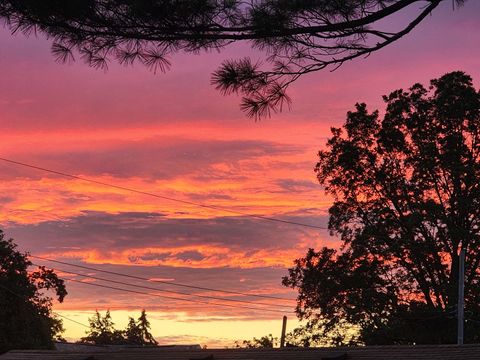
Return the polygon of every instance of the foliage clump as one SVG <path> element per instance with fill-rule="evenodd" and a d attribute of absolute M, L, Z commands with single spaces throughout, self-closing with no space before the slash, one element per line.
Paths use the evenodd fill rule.
<path fill-rule="evenodd" d="M 61 339 L 61 333 L 63 332 L 62 321 L 55 316 L 52 311 L 53 298 L 45 294 L 46 291 L 53 291 L 58 301 L 62 302 L 67 294 L 66 288 L 63 280 L 58 277 L 53 270 L 47 269 L 43 266 L 34 271 L 28 270 L 32 265 L 28 258 L 28 254 L 21 253 L 12 239 L 6 239 L 4 234 L 0 229 L 0 353 L 13 349 L 53 349 L 55 340 Z"/>
<path fill-rule="evenodd" d="M 456 338 L 456 311 L 458 295 L 459 255 L 461 250 L 466 251 L 465 284 L 466 342 L 479 342 L 480 332 L 480 94 L 473 86 L 471 77 L 458 70 L 433 80 L 428 88 L 417 83 L 407 90 L 400 89 L 383 98 L 387 106 L 383 118 L 378 111 L 368 112 L 366 104 L 357 104 L 354 111 L 349 112 L 343 128 L 333 128 L 325 150 L 318 152 L 319 159 L 315 169 L 319 181 L 335 199 L 330 211 L 329 229 L 341 239 L 341 249 L 323 248 L 317 251 L 310 249 L 305 257 L 298 259 L 283 280 L 284 285 L 298 290 L 296 311 L 298 316 L 320 326 L 319 331 L 326 338 L 335 333 L 337 343 L 392 344 L 453 343 Z M 347 325 L 357 332 L 358 338 L 348 339 L 349 331 L 336 332 L 339 326 Z"/>
<path fill-rule="evenodd" d="M 140 317 L 136 320 L 131 317 L 125 330 L 116 330 L 109 311 L 108 309 L 104 317 L 97 310 L 93 317 L 89 318 L 90 329 L 87 331 L 87 335 L 80 340 L 81 343 L 88 343 L 98 345 L 126 345 L 149 346 L 154 346 L 158 344 L 150 332 L 150 324 L 147 318 L 146 311 L 142 310 Z"/>
<path fill-rule="evenodd" d="M 268 334 L 270 335 L 263 336 L 259 338 L 254 338 L 250 340 L 244 340 L 241 342 L 236 340 L 234 344 L 236 348 L 271 348 L 278 347 L 279 342 L 277 337 L 273 337 L 272 334 Z"/>
<path fill-rule="evenodd" d="M 72 0 L 68 1 L 50 0 L 5 0 L 0 3 L 0 18 L 12 32 L 22 31 L 27 34 L 44 32 L 52 41 L 52 52 L 60 62 L 69 62 L 79 57 L 92 66 L 106 70 L 112 60 L 124 65 L 139 63 L 155 71 L 169 70 L 171 55 L 182 52 L 195 54 L 203 50 L 220 50 L 232 43 L 247 41 L 256 49 L 265 52 L 265 61 L 252 61 L 249 57 L 225 60 L 212 77 L 212 83 L 224 94 L 236 93 L 242 95 L 241 109 L 249 116 L 263 117 L 290 104 L 287 88 L 301 76 L 327 68 L 335 69 L 347 61 L 365 57 L 396 42 L 415 28 L 441 4 L 440 0 L 214 0 L 167 0 L 149 1 L 127 0 Z M 462 4 L 466 0 L 455 0 L 454 4 Z M 399 25 L 399 18 L 408 20 Z M 395 19 L 393 27 L 388 19 Z"/>

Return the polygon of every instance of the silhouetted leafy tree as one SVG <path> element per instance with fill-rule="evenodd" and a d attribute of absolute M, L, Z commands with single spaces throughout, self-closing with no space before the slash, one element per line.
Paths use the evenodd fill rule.
<path fill-rule="evenodd" d="M 16 250 L 16 245 L 12 239 L 6 239 L 4 234 L 0 229 L 0 353 L 12 349 L 46 349 L 53 348 L 53 341 L 58 338 L 63 330 L 61 321 L 52 314 L 52 298 L 44 294 L 44 291 L 51 290 L 55 292 L 58 301 L 62 302 L 67 293 L 64 283 L 53 271 L 41 266 L 38 270 L 29 272 L 28 268 L 33 264 L 28 259 L 28 254 L 24 254 Z"/>
<path fill-rule="evenodd" d="M 137 345 L 157 345 L 157 341 L 155 340 L 153 336 L 150 332 L 150 324 L 147 318 L 146 311 L 142 310 L 141 314 L 137 321 L 130 317 L 129 322 L 125 331 L 124 334 L 127 343 Z"/>
<path fill-rule="evenodd" d="M 342 345 L 345 343 L 345 339 L 350 340 L 355 339 L 355 334 L 351 332 L 351 326 L 344 324 L 346 326 L 337 326 L 336 332 L 330 331 L 328 337 L 324 337 L 325 325 L 317 321 L 309 321 L 306 325 L 298 327 L 287 333 L 285 337 L 285 347 L 321 347 Z M 237 348 L 272 348 L 281 346 L 278 338 L 270 334 L 259 338 L 254 338 L 250 340 L 235 341 L 234 346 Z M 349 331 L 349 335 L 345 334 Z"/>
<path fill-rule="evenodd" d="M 134 318 L 130 317 L 129 316 L 129 321 L 126 329 L 125 330 L 125 334 L 124 334 L 126 342 L 130 344 L 142 344 L 143 342 L 143 337 L 141 331 Z"/>
<path fill-rule="evenodd" d="M 444 0 L 254 0 L 247 2 L 239 0 L 156 0 L 148 1 L 126 0 L 5 0 L 0 3 L 0 15 L 12 32 L 22 31 L 28 34 L 35 32 L 45 32 L 53 41 L 52 51 L 60 61 L 72 61 L 76 52 L 89 64 L 95 67 L 106 69 L 108 60 L 113 59 L 127 65 L 139 62 L 155 71 L 166 71 L 170 65 L 168 55 L 180 52 L 197 53 L 202 50 L 221 49 L 232 42 L 250 41 L 253 47 L 265 51 L 267 55 L 265 68 L 260 62 L 253 62 L 248 58 L 225 61 L 213 75 L 212 82 L 224 94 L 237 93 L 244 95 L 241 107 L 249 116 L 265 116 L 291 102 L 286 93 L 287 87 L 302 75 L 320 70 L 329 66 L 338 67 L 346 61 L 365 56 L 389 45 L 407 34 L 413 29 Z M 394 31 L 384 25 L 388 19 L 411 6 L 416 6 L 416 13 L 410 21 Z M 465 0 L 455 0 L 459 5 Z"/>
<path fill-rule="evenodd" d="M 235 347 L 238 348 L 273 348 L 278 346 L 279 342 L 277 337 L 273 337 L 272 334 L 270 334 L 266 336 L 262 336 L 261 338 L 255 338 L 255 337 L 251 340 L 243 340 L 242 344 L 237 341 L 235 343 Z"/>
<path fill-rule="evenodd" d="M 326 347 L 339 346 L 347 344 L 355 343 L 358 336 L 352 330 L 352 326 L 344 321 L 339 323 L 332 329 L 327 329 L 326 325 L 322 322 L 316 321 L 308 321 L 305 325 L 297 327 L 290 332 L 286 334 L 285 341 L 285 347 Z M 328 336 L 324 335 L 328 332 Z"/>
<path fill-rule="evenodd" d="M 89 343 L 97 345 L 119 345 L 125 343 L 123 332 L 114 328 L 114 324 L 111 317 L 109 309 L 107 311 L 104 317 L 97 311 L 93 317 L 89 318 L 89 322 L 90 328 L 87 332 L 87 336 L 81 338 L 81 343 Z"/>
<path fill-rule="evenodd" d="M 340 236 L 342 243 L 340 250 L 324 248 L 319 251 L 309 250 L 305 257 L 297 260 L 283 281 L 284 285 L 298 289 L 297 315 L 324 326 L 322 333 L 326 335 L 343 321 L 358 329 L 359 341 L 368 344 L 448 343 L 454 341 L 456 333 L 455 317 L 458 289 L 459 251 L 466 250 L 465 304 L 467 316 L 465 336 L 468 342 L 479 342 L 480 334 L 480 94 L 475 89 L 469 76 L 461 72 L 452 72 L 432 81 L 428 90 L 420 84 L 413 85 L 408 91 L 398 90 L 384 97 L 387 106 L 385 115 L 381 118 L 378 111 L 368 112 L 365 104 L 357 104 L 355 111 L 349 112 L 344 128 L 333 128 L 325 150 L 319 151 L 319 160 L 315 169 L 319 181 L 336 200 L 331 208 L 329 226 L 331 232 Z"/>
<path fill-rule="evenodd" d="M 98 345 L 157 345 L 157 343 L 150 331 L 150 324 L 147 318 L 146 311 L 142 310 L 141 314 L 137 321 L 129 316 L 129 321 L 125 330 L 119 330 L 115 329 L 110 313 L 108 309 L 104 317 L 97 311 L 93 317 L 89 319 L 90 328 L 87 332 L 87 336 L 83 337 L 80 342 Z"/>

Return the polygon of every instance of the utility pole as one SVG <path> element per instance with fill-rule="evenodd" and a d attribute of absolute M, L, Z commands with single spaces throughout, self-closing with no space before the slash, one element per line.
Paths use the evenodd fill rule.
<path fill-rule="evenodd" d="M 458 293 L 457 316 L 458 324 L 457 337 L 457 345 L 463 345 L 464 339 L 464 292 L 465 270 L 465 249 L 461 249 L 459 257 L 459 266 L 458 289 Z"/>
<path fill-rule="evenodd" d="M 281 336 L 280 344 L 280 348 L 284 348 L 285 344 L 286 327 L 287 323 L 287 316 L 283 316 L 283 320 Z"/>

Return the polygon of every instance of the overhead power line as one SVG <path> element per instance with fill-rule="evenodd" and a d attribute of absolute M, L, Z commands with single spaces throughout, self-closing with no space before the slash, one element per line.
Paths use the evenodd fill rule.
<path fill-rule="evenodd" d="M 263 308 L 245 306 L 239 305 L 227 304 L 223 304 L 210 302 L 193 299 L 188 299 L 169 296 L 156 294 L 140 291 L 128 289 L 121 288 L 107 285 L 99 284 L 73 279 L 66 279 L 66 281 L 74 282 L 96 287 L 114 290 L 131 293 L 144 295 L 173 300 L 189 302 L 218 306 L 233 308 L 247 309 L 256 311 L 276 313 L 276 314 L 283 313 L 282 311 Z"/>
<path fill-rule="evenodd" d="M 200 290 L 219 292 L 235 295 L 239 295 L 244 296 L 260 298 L 280 300 L 285 301 L 295 301 L 295 299 L 290 298 L 286 298 L 269 295 L 257 294 L 251 294 L 243 292 L 239 292 L 235 291 L 218 289 L 214 288 L 204 287 L 181 283 L 147 278 L 133 275 L 95 268 L 87 266 L 75 264 L 71 263 L 39 256 L 29 254 L 28 256 L 34 258 L 46 261 L 79 268 L 103 273 L 120 276 L 133 279 L 170 285 Z"/>
<path fill-rule="evenodd" d="M 189 302 L 199 303 L 209 305 L 222 306 L 224 307 L 245 309 L 265 312 L 270 312 L 278 314 L 281 311 L 276 310 L 260 308 L 229 304 L 223 304 L 215 303 L 192 299 L 177 298 L 173 297 L 139 291 L 121 288 L 106 285 L 98 284 L 72 279 L 65 279 L 68 281 L 74 282 L 96 287 L 110 289 L 125 292 L 138 294 L 157 297 L 167 299 L 177 300 Z M 23 299 L 25 298 L 12 290 L 0 284 L 0 287 L 8 291 L 19 298 Z M 89 327 L 90 326 L 81 323 L 57 313 L 51 312 L 68 320 L 76 323 L 85 327 Z"/>
<path fill-rule="evenodd" d="M 89 326 L 87 325 L 70 318 L 60 314 L 52 311 L 52 315 L 53 314 L 60 317 L 72 322 L 73 322 L 84 327 L 89 328 Z M 0 284 L 0 287 L 6 290 L 15 296 L 23 300 L 26 298 L 7 287 Z"/>
<path fill-rule="evenodd" d="M 77 324 L 87 328 L 90 328 L 90 326 L 82 323 L 78 321 L 65 316 L 56 312 L 53 312 L 53 314 L 54 314 L 69 321 Z"/>
<path fill-rule="evenodd" d="M 108 187 L 130 192 L 153 197 L 175 202 L 223 212 L 268 221 L 281 223 L 305 227 L 324 230 L 328 230 L 328 228 L 320 226 L 291 221 L 266 216 L 247 213 L 218 206 L 199 203 L 187 200 L 180 199 L 148 192 L 127 187 L 99 181 L 84 177 L 42 167 L 0 157 L 0 160 L 9 163 L 58 175 L 91 183 L 97 184 Z"/>
<path fill-rule="evenodd" d="M 76 272 L 69 271 L 64 269 L 55 268 L 51 267 L 52 270 L 54 270 L 74 275 L 80 276 L 86 278 L 98 280 L 126 286 L 134 287 L 144 289 L 156 291 L 171 293 L 179 295 L 191 296 L 208 299 L 215 300 L 231 302 L 240 303 L 244 303 L 248 304 L 272 307 L 278 308 L 278 310 L 285 311 L 292 311 L 289 309 L 287 309 L 278 305 L 261 302 L 256 302 L 244 300 L 235 299 L 223 298 L 212 296 L 195 294 L 187 293 L 164 289 L 155 288 L 155 287 L 141 285 L 108 279 L 91 275 L 84 274 Z M 32 265 L 37 266 L 42 266 L 38 264 L 32 263 Z"/>

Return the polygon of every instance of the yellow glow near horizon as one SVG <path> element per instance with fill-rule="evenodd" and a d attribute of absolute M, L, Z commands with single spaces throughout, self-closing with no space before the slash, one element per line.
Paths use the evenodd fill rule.
<path fill-rule="evenodd" d="M 151 332 L 161 345 L 174 344 L 198 344 L 209 348 L 233 346 L 235 341 L 250 340 L 254 337 L 258 338 L 270 334 L 276 337 L 280 338 L 282 322 L 282 318 L 271 320 L 259 320 L 223 319 L 193 318 L 187 317 L 185 313 L 176 313 L 146 312 L 151 325 Z M 87 328 L 63 318 L 65 331 L 64 336 L 68 341 L 76 341 L 85 335 Z M 126 327 L 129 317 L 138 318 L 140 311 L 111 310 L 111 315 L 117 329 L 122 329 Z M 81 323 L 88 325 L 88 319 L 95 311 L 55 311 L 61 315 Z M 291 331 L 300 324 L 297 319 L 289 318 L 287 324 L 287 332 Z M 105 311 L 99 311 L 103 316 Z"/>

